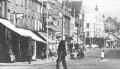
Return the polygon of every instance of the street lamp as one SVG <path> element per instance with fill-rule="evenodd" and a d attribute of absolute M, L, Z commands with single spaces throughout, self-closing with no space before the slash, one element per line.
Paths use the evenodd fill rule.
<path fill-rule="evenodd" d="M 104 48 L 106 44 L 106 40 L 105 40 L 105 29 L 104 29 L 104 32 L 103 33 L 104 33 Z M 104 18 L 105 18 L 105 15 L 103 14 L 102 18 L 103 17 L 103 23 L 104 23 Z M 105 24 L 104 25 L 105 25 Z M 105 27 L 104 27 L 105 28 Z"/>
<path fill-rule="evenodd" d="M 85 47 L 85 41 L 86 41 L 85 37 L 84 26 L 84 14 L 82 14 L 82 31 L 84 35 L 83 36 L 83 47 Z"/>
<path fill-rule="evenodd" d="M 94 27 L 94 32 L 95 30 L 94 34 L 95 34 L 94 38 L 95 36 L 95 41 L 98 37 L 98 31 L 97 27 L 96 27 L 97 26 L 96 22 L 97 22 L 97 17 L 95 15 L 95 24 L 96 26 Z M 95 8 L 96 14 L 98 10 L 98 6 L 96 4 Z M 97 43 L 99 42 L 97 41 L 96 41 Z"/>

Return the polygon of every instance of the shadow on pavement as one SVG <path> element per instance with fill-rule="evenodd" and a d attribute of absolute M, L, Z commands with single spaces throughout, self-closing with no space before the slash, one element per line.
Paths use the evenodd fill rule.
<path fill-rule="evenodd" d="M 105 58 L 110 59 L 120 59 L 120 50 L 114 49 L 112 50 L 111 50 L 105 54 Z"/>

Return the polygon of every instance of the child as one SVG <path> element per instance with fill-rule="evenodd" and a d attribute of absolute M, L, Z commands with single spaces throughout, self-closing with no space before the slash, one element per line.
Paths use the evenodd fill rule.
<path fill-rule="evenodd" d="M 104 49 L 102 49 L 101 52 L 101 60 L 105 59 L 104 58 Z"/>

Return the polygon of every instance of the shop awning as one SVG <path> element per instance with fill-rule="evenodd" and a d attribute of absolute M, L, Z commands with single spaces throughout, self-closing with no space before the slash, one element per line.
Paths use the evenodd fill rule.
<path fill-rule="evenodd" d="M 55 44 L 56 40 L 52 38 L 52 37 L 48 35 L 48 37 L 51 41 L 52 39 L 53 44 L 54 42 Z M 43 33 L 46 35 L 47 37 L 47 33 Z"/>
<path fill-rule="evenodd" d="M 46 43 L 48 39 L 49 44 L 50 43 L 55 43 L 55 39 L 54 41 L 48 34 L 48 38 L 47 35 L 47 33 L 39 32 L 38 32 L 44 39 L 45 37 Z"/>
<path fill-rule="evenodd" d="M 0 19 L 0 23 L 2 24 L 11 30 L 17 33 L 22 36 L 29 37 L 34 40 L 42 42 L 46 43 L 44 42 L 46 41 L 44 41 L 32 32 L 33 31 L 23 29 L 21 28 L 17 28 L 13 25 L 10 23 L 10 21 L 4 19 Z"/>
<path fill-rule="evenodd" d="M 114 41 L 118 39 L 113 35 L 115 34 L 110 33 L 107 38 L 109 40 Z"/>

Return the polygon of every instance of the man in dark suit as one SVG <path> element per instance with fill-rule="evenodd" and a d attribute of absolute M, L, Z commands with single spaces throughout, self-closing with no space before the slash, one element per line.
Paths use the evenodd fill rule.
<path fill-rule="evenodd" d="M 60 69 L 60 64 L 61 60 L 64 68 L 65 69 L 67 69 L 67 64 L 66 63 L 65 56 L 67 55 L 66 50 L 66 46 L 65 42 L 67 42 L 65 40 L 61 40 L 59 44 L 57 54 L 58 52 L 58 57 L 56 63 L 57 61 L 56 68 L 56 69 Z"/>

